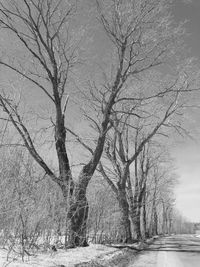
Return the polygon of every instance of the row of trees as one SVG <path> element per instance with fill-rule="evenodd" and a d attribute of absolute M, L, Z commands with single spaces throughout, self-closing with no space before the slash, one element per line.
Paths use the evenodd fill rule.
<path fill-rule="evenodd" d="M 16 131 L 21 139 L 14 137 L 8 145 L 25 147 L 45 177 L 49 177 L 54 184 L 50 192 L 55 188 L 55 195 L 62 193 L 62 203 L 60 211 L 62 215 L 62 230 L 64 226 L 66 247 L 87 245 L 87 225 L 89 210 L 87 190 L 94 173 L 98 182 L 103 178 L 117 203 L 120 221 L 119 234 L 120 238 L 129 243 L 134 236 L 138 239 L 161 232 L 169 232 L 172 225 L 172 210 L 173 202 L 172 191 L 173 179 L 172 172 L 167 172 L 166 155 L 162 153 L 159 144 L 174 131 L 185 134 L 183 123 L 185 110 L 190 106 L 191 93 L 198 91 L 198 75 L 191 61 L 185 58 L 183 42 L 184 32 L 183 27 L 175 24 L 170 15 L 170 6 L 163 0 L 128 0 L 124 1 L 112 0 L 89 2 L 45 0 L 12 0 L 6 1 L 0 0 L 0 23 L 2 35 L 9 34 L 15 45 L 10 44 L 0 59 L 1 70 L 7 75 L 19 80 L 19 84 L 27 89 L 18 94 L 12 83 L 10 88 L 1 87 L 0 104 L 2 111 L 2 135 Z M 28 89 L 37 91 L 43 100 L 43 105 L 51 106 L 51 114 L 37 111 L 37 124 L 33 124 L 33 115 L 23 115 L 22 98 L 31 106 Z M 87 56 L 83 62 L 82 51 L 88 52 L 85 41 L 93 34 L 92 45 L 100 51 L 103 45 L 104 55 L 100 52 L 96 57 L 103 67 L 94 67 L 93 55 Z M 77 34 L 78 20 L 85 22 L 85 12 L 89 11 L 93 15 L 88 23 L 90 32 Z M 84 118 L 81 129 L 69 118 L 72 114 L 77 118 Z M 85 82 L 92 65 L 95 69 L 95 78 Z M 27 184 L 18 177 L 18 171 L 12 168 L 13 176 L 17 183 Z M 72 141 L 76 141 L 75 149 L 71 151 L 67 141 Z M 55 143 L 51 148 L 52 158 L 46 144 Z M 70 161 L 70 157 L 76 160 L 74 165 Z M 51 161 L 56 162 L 55 167 L 51 167 Z M 99 45 L 99 36 L 104 40 Z M 2 138 L 2 146 L 7 140 Z M 40 188 L 43 182 L 38 182 Z M 41 142 L 45 144 L 41 149 Z M 72 167 L 78 164 L 78 168 Z"/>
<path fill-rule="evenodd" d="M 131 242 L 139 239 L 143 240 L 148 237 L 160 234 L 183 233 L 194 233 L 194 224 L 187 222 L 175 209 L 173 191 L 174 185 L 177 181 L 174 172 L 170 173 L 168 169 L 173 167 L 170 162 L 163 159 L 163 153 L 151 159 L 151 167 L 144 183 L 142 169 L 138 168 L 138 179 L 140 186 L 138 190 L 132 190 L 133 200 L 130 196 L 129 183 L 127 185 L 126 192 L 124 198 L 127 202 L 130 208 L 129 212 L 127 216 L 132 220 L 128 223 L 134 226 L 130 230 L 130 225 L 124 226 L 126 222 L 124 218 L 126 210 L 122 210 L 118 196 L 107 183 L 102 176 L 96 176 L 90 184 L 87 194 L 90 208 L 89 216 L 87 224 L 87 241 L 96 243 Z M 31 157 L 21 149 L 6 148 L 1 155 L 1 199 L 0 212 L 1 232 L 0 241 L 2 246 L 8 250 L 8 256 L 11 256 L 13 252 L 21 254 L 23 259 L 26 254 L 29 255 L 40 249 L 46 250 L 53 244 L 63 247 L 63 235 L 65 231 L 65 222 L 66 218 L 64 201 L 58 186 L 50 180 L 42 178 L 37 167 Z M 142 165 L 144 161 L 143 154 L 140 158 L 138 166 Z M 134 206 L 135 214 L 131 213 Z M 130 240 L 125 238 L 132 236 Z M 137 202 L 134 200 L 138 198 Z"/>

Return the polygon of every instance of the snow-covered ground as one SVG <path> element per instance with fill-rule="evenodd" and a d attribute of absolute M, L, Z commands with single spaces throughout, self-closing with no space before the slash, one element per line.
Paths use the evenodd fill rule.
<path fill-rule="evenodd" d="M 142 243 L 136 243 L 128 245 L 121 244 L 110 246 L 103 245 L 97 244 L 92 244 L 88 247 L 82 247 L 71 249 L 66 250 L 62 249 L 58 249 L 58 251 L 52 254 L 51 250 L 45 253 L 38 253 L 33 256 L 25 256 L 24 263 L 19 255 L 15 253 L 10 254 L 8 262 L 7 259 L 7 255 L 8 251 L 0 248 L 0 267 L 34 267 L 38 266 L 43 267 L 71 267 L 82 266 L 78 264 L 85 263 L 83 266 L 91 266 L 93 267 L 93 263 L 99 263 L 94 266 L 113 266 L 111 267 L 120 266 L 127 266 L 130 261 L 134 260 L 137 254 L 137 251 L 143 249 L 145 245 Z M 154 241 L 151 238 L 148 243 Z M 120 265 L 121 262 L 124 265 Z"/>
<path fill-rule="evenodd" d="M 169 251 L 168 252 L 166 251 L 160 251 L 159 253 L 158 251 L 157 262 L 157 267 L 162 267 L 160 266 L 169 267 L 183 267 L 183 265 L 177 255 L 177 253 Z"/>
<path fill-rule="evenodd" d="M 107 260 L 115 254 L 120 253 L 119 249 L 102 245 L 94 245 L 92 244 L 88 247 L 82 248 L 68 249 L 67 251 L 63 250 L 58 250 L 55 254 L 51 255 L 51 252 L 44 253 L 38 254 L 35 256 L 30 256 L 29 259 L 26 255 L 23 263 L 19 256 L 18 258 L 10 257 L 8 262 L 6 259 L 7 257 L 7 251 L 0 248 L 0 267 L 34 267 L 38 266 L 43 267 L 70 267 L 74 266 L 79 263 L 88 262 L 94 259 L 105 255 L 106 259 Z"/>

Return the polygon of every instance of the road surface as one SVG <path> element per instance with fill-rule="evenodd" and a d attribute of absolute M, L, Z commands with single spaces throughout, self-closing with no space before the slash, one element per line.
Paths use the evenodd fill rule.
<path fill-rule="evenodd" d="M 200 267 L 200 238 L 198 238 L 193 235 L 173 235 L 175 236 L 166 237 L 156 240 L 154 244 L 144 251 L 140 253 L 137 258 L 133 262 L 128 265 L 128 267 Z"/>

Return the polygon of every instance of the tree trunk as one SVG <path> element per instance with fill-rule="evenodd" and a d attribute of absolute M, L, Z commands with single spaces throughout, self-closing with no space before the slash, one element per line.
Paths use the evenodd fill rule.
<path fill-rule="evenodd" d="M 155 199 L 153 200 L 152 211 L 152 233 L 153 237 L 154 235 L 158 235 L 158 218 L 157 214 L 156 203 Z"/>
<path fill-rule="evenodd" d="M 68 207 L 67 209 L 66 228 L 67 230 L 66 235 L 65 246 L 68 247 L 87 246 L 86 230 L 87 222 L 89 207 L 86 195 L 86 190 L 80 189 L 76 184 L 76 186 L 73 193 L 70 198 L 70 203 L 67 203 Z"/>
<path fill-rule="evenodd" d="M 134 201 L 133 203 L 131 212 L 130 212 L 133 225 L 134 230 L 136 237 L 137 240 L 141 240 L 142 238 L 140 223 L 141 222 L 140 218 L 141 220 L 141 210 L 139 206 L 138 199 L 137 191 L 135 191 L 134 196 Z"/>
<path fill-rule="evenodd" d="M 138 177 L 138 172 L 137 167 L 138 169 L 137 162 L 137 158 L 135 161 L 135 187 L 133 199 L 133 204 L 131 206 L 131 212 L 130 212 L 133 225 L 135 234 L 137 240 L 141 240 L 142 238 L 140 223 L 141 215 L 141 208 L 138 206 L 142 204 L 140 203 L 139 202 L 139 197 L 140 191 Z"/>
<path fill-rule="evenodd" d="M 131 225 L 129 217 L 129 205 L 126 197 L 126 193 L 125 188 L 121 189 L 118 189 L 118 199 L 120 211 L 120 237 L 124 243 L 131 243 L 132 239 L 131 229 Z"/>
<path fill-rule="evenodd" d="M 162 215 L 163 219 L 162 224 L 162 234 L 166 234 L 167 233 L 168 225 L 168 221 L 167 212 L 168 208 L 165 207 L 165 204 L 163 200 L 162 202 Z"/>
<path fill-rule="evenodd" d="M 86 228 L 89 208 L 87 199 L 88 198 L 84 197 L 81 199 L 75 199 L 74 203 L 72 203 L 72 205 L 68 214 L 67 219 L 68 223 L 70 219 L 70 225 L 69 238 L 68 243 L 70 247 L 83 246 L 87 246 L 86 232 Z"/>
<path fill-rule="evenodd" d="M 143 198 L 143 207 L 142 218 L 143 232 L 143 237 L 145 240 L 147 236 L 148 238 L 147 228 L 146 213 L 146 193 L 145 191 Z"/>

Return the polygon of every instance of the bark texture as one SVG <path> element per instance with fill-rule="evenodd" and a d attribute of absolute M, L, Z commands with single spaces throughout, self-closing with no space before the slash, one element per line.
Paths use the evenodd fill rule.
<path fill-rule="evenodd" d="M 132 241 L 131 226 L 130 220 L 129 217 L 129 205 L 126 196 L 125 188 L 118 190 L 118 200 L 120 212 L 120 236 L 121 240 L 125 243 L 129 243 Z"/>

